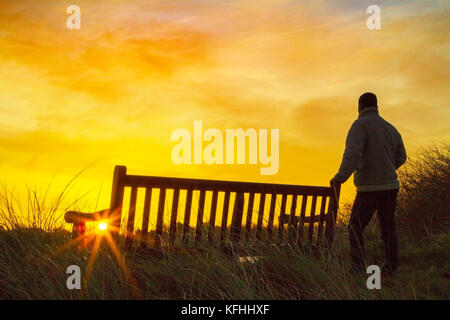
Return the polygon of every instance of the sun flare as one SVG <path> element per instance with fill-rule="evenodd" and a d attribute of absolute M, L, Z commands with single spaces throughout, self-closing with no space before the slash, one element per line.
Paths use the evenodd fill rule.
<path fill-rule="evenodd" d="M 99 222 L 98 228 L 103 231 L 107 229 L 107 223 L 105 222 L 101 222 L 100 224 Z"/>

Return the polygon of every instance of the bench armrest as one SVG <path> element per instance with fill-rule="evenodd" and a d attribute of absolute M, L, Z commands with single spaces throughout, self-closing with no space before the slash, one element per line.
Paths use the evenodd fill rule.
<path fill-rule="evenodd" d="M 98 221 L 106 218 L 109 212 L 109 209 L 105 209 L 96 212 L 88 213 L 81 212 L 75 211 L 67 211 L 65 214 L 64 218 L 67 223 L 77 224 L 82 223 L 94 221 Z"/>

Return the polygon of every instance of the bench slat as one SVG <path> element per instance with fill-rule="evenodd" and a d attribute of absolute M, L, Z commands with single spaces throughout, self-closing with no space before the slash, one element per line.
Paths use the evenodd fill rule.
<path fill-rule="evenodd" d="M 234 205 L 231 225 L 230 230 L 230 235 L 231 241 L 236 242 L 236 243 L 240 241 L 242 227 L 242 223 L 244 204 L 244 194 L 242 193 L 237 193 L 236 196 Z"/>
<path fill-rule="evenodd" d="M 151 201 L 152 189 L 150 188 L 146 188 L 143 213 L 142 229 L 141 234 L 141 247 L 145 247 L 147 243 L 148 237 L 148 231 L 149 223 L 150 211 Z"/>
<path fill-rule="evenodd" d="M 166 190 L 165 188 L 161 188 L 160 190 L 157 215 L 156 227 L 155 240 L 155 244 L 157 247 L 161 246 L 164 218 L 164 210 L 166 194 Z"/>
<path fill-rule="evenodd" d="M 190 219 L 192 200 L 192 196 L 193 190 L 188 188 L 186 196 L 185 208 L 184 217 L 184 221 L 182 239 L 182 243 L 185 244 L 187 243 L 190 226 Z"/>
<path fill-rule="evenodd" d="M 284 225 L 285 224 L 280 221 L 283 219 L 279 219 L 278 230 L 278 235 L 277 242 L 280 243 L 283 241 Z M 286 214 L 286 207 L 287 195 L 283 194 L 282 197 L 280 211 L 280 217 Z"/>
<path fill-rule="evenodd" d="M 308 197 L 304 195 L 303 194 L 302 199 L 300 215 L 300 221 L 297 226 L 298 230 L 298 240 L 297 242 L 299 246 L 301 246 L 303 242 L 304 238 L 304 224 Z"/>
<path fill-rule="evenodd" d="M 201 189 L 200 194 L 199 203 L 198 207 L 197 218 L 196 228 L 195 235 L 195 241 L 196 243 L 200 242 L 202 237 L 203 219 L 204 212 L 205 198 L 205 191 Z"/>
<path fill-rule="evenodd" d="M 250 240 L 251 230 L 252 218 L 254 202 L 254 197 L 255 195 L 252 191 L 249 195 L 248 205 L 247 209 L 246 224 L 245 234 L 245 238 L 247 241 Z"/>
<path fill-rule="evenodd" d="M 257 239 L 260 240 L 262 239 L 262 230 L 264 213 L 265 205 L 265 201 L 266 195 L 267 194 L 264 193 L 260 194 L 260 200 L 258 212 L 257 231 Z"/>
<path fill-rule="evenodd" d="M 315 215 L 317 200 L 317 196 L 314 195 L 312 199 L 312 203 L 311 208 L 309 219 L 309 223 L 308 242 L 307 240 L 308 245 L 312 243 L 313 234 L 314 230 Z"/>
<path fill-rule="evenodd" d="M 230 192 L 226 190 L 225 194 L 223 208 L 221 225 L 220 240 L 221 243 L 223 244 L 226 240 L 226 235 L 228 219 L 228 215 L 230 198 Z"/>
<path fill-rule="evenodd" d="M 214 240 L 214 236 L 215 226 L 217 207 L 218 191 L 213 191 L 211 203 L 210 216 L 209 227 L 208 234 L 208 238 L 211 244 Z"/>
<path fill-rule="evenodd" d="M 292 200 L 291 204 L 290 215 L 288 225 L 288 235 L 287 235 L 289 244 L 290 243 L 294 243 L 296 239 L 295 240 L 296 234 L 296 226 L 299 222 L 296 222 L 296 218 L 295 214 L 297 205 L 297 195 L 292 195 Z"/>
<path fill-rule="evenodd" d="M 277 194 L 273 193 L 272 195 L 271 193 L 271 199 L 269 211 L 268 228 L 268 241 L 272 241 L 271 240 L 273 233 L 273 226 L 275 211 L 275 209 Z"/>
<path fill-rule="evenodd" d="M 175 189 L 173 195 L 170 224 L 169 231 L 170 244 L 174 246 L 175 241 L 177 225 L 177 217 L 179 198 L 180 189 Z"/>
<path fill-rule="evenodd" d="M 327 199 L 327 197 L 322 197 L 320 213 L 319 220 L 318 232 L 317 241 L 317 245 L 321 244 L 320 243 L 323 231 L 323 224 L 325 217 L 325 210 Z"/>
<path fill-rule="evenodd" d="M 149 176 L 129 175 L 125 175 L 123 183 L 127 186 L 145 187 L 178 189 L 186 189 L 216 191 L 242 192 L 243 193 L 251 191 L 256 193 L 281 194 L 290 194 L 294 193 L 299 194 L 315 195 L 319 196 L 324 195 L 331 196 L 332 192 L 329 187 L 317 186 L 310 186 L 283 184 L 274 184 L 251 182 L 227 181 L 216 180 L 194 179 L 167 177 Z"/>

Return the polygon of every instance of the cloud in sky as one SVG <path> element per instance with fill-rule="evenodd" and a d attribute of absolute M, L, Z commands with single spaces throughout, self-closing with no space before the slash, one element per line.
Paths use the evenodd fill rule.
<path fill-rule="evenodd" d="M 379 96 L 381 114 L 401 129 L 407 146 L 417 146 L 430 140 L 449 138 L 448 84 L 450 71 L 448 24 L 450 9 L 447 1 L 378 1 L 382 9 L 382 30 L 370 31 L 365 27 L 367 1 L 186 1 L 77 1 L 82 11 L 82 30 L 66 30 L 65 1 L 39 1 L 1 2 L 0 7 L 0 126 L 0 152 L 3 159 L 3 170 L 26 171 L 30 159 L 46 159 L 45 171 L 51 172 L 56 167 L 72 172 L 99 158 L 107 165 L 123 163 L 141 173 L 257 180 L 297 183 L 326 184 L 338 166 L 347 129 L 356 116 L 356 102 L 359 94 L 371 90 Z M 281 149 L 280 171 L 277 177 L 256 177 L 258 169 L 220 167 L 177 167 L 170 162 L 171 132 L 180 127 L 192 130 L 193 120 L 203 120 L 207 127 L 228 128 L 280 128 Z"/>

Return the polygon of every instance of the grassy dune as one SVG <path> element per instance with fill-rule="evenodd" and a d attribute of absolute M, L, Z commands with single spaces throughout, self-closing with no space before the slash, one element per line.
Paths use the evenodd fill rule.
<path fill-rule="evenodd" d="M 423 151 L 414 156 L 400 172 L 403 188 L 399 197 L 398 219 L 400 244 L 400 265 L 396 276 L 391 279 L 382 279 L 382 290 L 369 290 L 366 286 L 366 277 L 349 274 L 348 237 L 345 219 L 349 205 L 343 206 L 336 233 L 333 251 L 329 254 L 314 254 L 310 252 L 302 252 L 296 247 L 278 247 L 262 244 L 254 249 L 263 258 L 253 263 L 232 258 L 205 244 L 196 249 L 188 248 L 159 254 L 153 253 L 131 252 L 117 259 L 111 250 L 103 243 L 93 264 L 92 248 L 80 250 L 75 246 L 66 247 L 71 238 L 70 233 L 61 229 L 62 221 L 57 217 L 58 203 L 51 206 L 39 205 L 37 198 L 30 197 L 27 206 L 29 214 L 24 220 L 17 220 L 17 206 L 5 187 L 0 200 L 0 299 L 246 299 L 450 299 L 450 235 L 448 226 L 450 174 L 450 149 L 448 145 L 441 145 Z M 384 261 L 382 244 L 376 219 L 372 220 L 365 233 L 366 241 L 367 263 L 381 265 Z M 83 279 L 81 290 L 68 290 L 66 286 L 66 268 L 73 263 L 81 267 Z"/>

